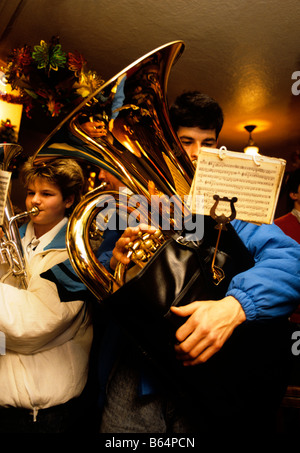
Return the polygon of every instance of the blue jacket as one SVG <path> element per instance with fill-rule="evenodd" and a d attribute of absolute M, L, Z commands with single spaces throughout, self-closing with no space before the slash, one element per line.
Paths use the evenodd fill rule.
<path fill-rule="evenodd" d="M 259 226 L 252 224 L 235 220 L 232 224 L 243 242 L 255 259 L 255 266 L 243 273 L 236 275 L 232 280 L 230 284 L 226 295 L 232 295 L 239 301 L 245 312 L 247 320 L 259 319 L 260 320 L 283 316 L 287 317 L 293 312 L 300 302 L 300 245 L 295 241 L 283 233 L 275 224 Z"/>

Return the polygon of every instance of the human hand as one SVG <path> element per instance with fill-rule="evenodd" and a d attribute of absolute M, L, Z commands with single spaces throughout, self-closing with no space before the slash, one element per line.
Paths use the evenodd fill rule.
<path fill-rule="evenodd" d="M 175 346 L 175 351 L 178 359 L 186 366 L 196 365 L 205 362 L 219 350 L 224 344 L 237 326 L 246 320 L 246 317 L 243 309 L 239 302 L 232 296 L 228 296 L 220 300 L 196 301 L 183 307 L 171 307 L 171 311 L 178 316 L 188 317 L 187 321 L 176 331 L 176 338 L 178 342 Z"/>
<path fill-rule="evenodd" d="M 157 229 L 146 224 L 141 224 L 136 227 L 128 227 L 117 241 L 113 250 L 113 255 L 110 261 L 110 266 L 113 271 L 116 267 L 118 262 L 120 262 L 125 265 L 129 265 L 130 259 L 127 255 L 128 251 L 126 247 L 128 244 L 138 238 L 139 232 L 148 233 L 154 233 Z"/>

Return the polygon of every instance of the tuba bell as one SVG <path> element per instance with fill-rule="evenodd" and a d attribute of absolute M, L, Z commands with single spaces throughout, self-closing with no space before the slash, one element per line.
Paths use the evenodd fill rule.
<path fill-rule="evenodd" d="M 172 199 L 173 210 L 182 214 L 172 217 L 169 230 L 163 233 L 168 236 L 182 226 L 183 205 L 186 215 L 188 208 L 183 202 L 183 197 L 189 193 L 194 173 L 194 166 L 183 151 L 169 120 L 166 92 L 170 70 L 184 50 L 184 42 L 174 41 L 152 51 L 133 63 L 103 85 L 69 115 L 45 140 L 35 154 L 35 160 L 45 160 L 57 157 L 73 158 L 83 163 L 102 168 L 116 176 L 131 193 L 143 196 L 147 202 L 151 202 L 148 185 L 151 180 L 157 191 Z M 113 198 L 116 209 L 130 211 L 129 202 L 118 192 L 108 191 L 100 187 L 88 193 L 74 211 L 69 219 L 67 237 L 67 246 L 71 262 L 78 275 L 99 300 L 111 295 L 114 286 L 121 284 L 98 261 L 89 240 L 89 232 L 93 224 L 101 214 L 101 208 Z M 96 141 L 86 133 L 81 125 L 85 118 L 96 118 L 103 119 L 107 127 L 107 134 Z M 162 222 L 165 214 L 159 205 L 159 217 Z M 145 216 L 148 208 L 144 206 Z"/>
<path fill-rule="evenodd" d="M 0 168 L 2 172 L 1 178 L 2 200 L 2 219 L 1 226 L 3 234 L 0 240 L 0 281 L 22 289 L 26 289 L 28 284 L 27 279 L 27 274 L 22 245 L 17 222 L 21 219 L 30 215 L 37 215 L 39 211 L 36 206 L 32 210 L 19 213 L 15 215 L 9 193 L 9 185 L 11 173 L 11 168 L 14 161 L 19 158 L 23 150 L 19 144 L 4 143 L 0 145 L 0 157 L 1 161 Z"/>

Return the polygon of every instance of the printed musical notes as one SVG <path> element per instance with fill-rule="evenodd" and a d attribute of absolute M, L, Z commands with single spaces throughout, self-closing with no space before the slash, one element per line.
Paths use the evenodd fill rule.
<path fill-rule="evenodd" d="M 9 188 L 11 175 L 11 172 L 0 170 L 0 225 L 4 224 L 3 223 L 4 212 Z"/>
<path fill-rule="evenodd" d="M 212 206 L 214 202 L 213 196 L 218 195 L 221 197 L 237 197 L 237 202 L 235 204 L 237 219 L 259 224 L 266 223 L 272 223 L 281 185 L 286 163 L 284 159 L 273 158 L 260 155 L 253 157 L 243 153 L 236 152 L 220 149 L 202 148 L 201 152 L 198 158 L 197 167 L 190 194 L 192 211 L 197 213 L 196 204 L 197 195 L 204 195 L 204 214 L 209 215 Z M 220 204 L 217 210 L 223 211 L 225 215 L 229 206 Z"/>

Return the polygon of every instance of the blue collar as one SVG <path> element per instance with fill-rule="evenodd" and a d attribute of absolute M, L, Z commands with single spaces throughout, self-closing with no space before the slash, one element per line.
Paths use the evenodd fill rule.
<path fill-rule="evenodd" d="M 57 234 L 50 243 L 46 246 L 44 250 L 55 249 L 65 249 L 66 247 L 66 235 L 67 227 L 68 223 L 66 223 Z M 20 228 L 19 231 L 22 239 L 25 235 L 27 224 L 23 224 Z"/>

